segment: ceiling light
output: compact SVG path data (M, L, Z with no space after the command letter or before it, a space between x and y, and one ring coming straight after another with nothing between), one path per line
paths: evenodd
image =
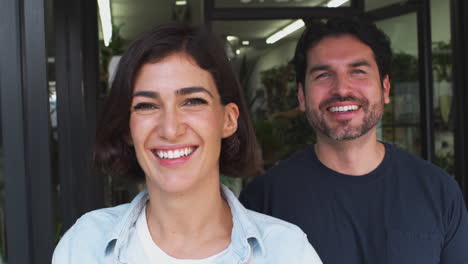
M237 49L236 52L237 56L238 55L241 53L240 49Z
M250 42L245 40L243 42L242 40L242 45L246 45L244 46L250 45Z
M112 22L110 6L109 0L98 0L99 12L102 30L103 38L105 46L108 46L111 40L112 36Z
M338 7L349 1L350 0L330 0L332 1L328 2L327 7Z
M177 6L187 5L187 1L185 0L176 0L175 3L176 7Z
M225 38L229 41L233 41L237 39L237 37L235 36L228 36Z
M288 35L303 27L305 24L302 19L300 19L290 24L284 28L278 31L266 39L266 43L268 44L272 44L283 38Z

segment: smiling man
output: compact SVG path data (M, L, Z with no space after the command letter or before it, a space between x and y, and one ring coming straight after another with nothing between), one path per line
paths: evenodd
M384 105L390 102L390 80L389 73L392 56L389 39L373 24L359 19L331 19L324 23L314 24L306 29L298 43L294 59L298 89L299 108L304 112L316 133L317 143L294 155L255 179L241 194L241 201L249 208L295 223L305 231L324 263L331 264L395 263L402 264L429 264L436 263L453 264L468 263L468 216L461 192L453 178L432 164L393 146L377 140L376 125L382 117Z

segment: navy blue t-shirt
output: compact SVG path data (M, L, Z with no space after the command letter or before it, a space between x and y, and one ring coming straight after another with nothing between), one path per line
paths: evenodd
M367 175L357 176L344 175L328 168L319 161L312 146L280 163L265 174L254 179L241 194L240 200L247 208L285 220L301 227L308 236L309 240L325 264L419 264L443 263L448 264L468 264L468 216L462 195L457 183L441 169L418 157L385 143L386 152L383 160L377 168Z

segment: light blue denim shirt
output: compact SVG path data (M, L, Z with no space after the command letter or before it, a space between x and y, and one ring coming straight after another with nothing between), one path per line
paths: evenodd
M131 203L109 208L97 210L84 215L65 233L55 250L52 262L54 264L80 264L103 263L107 264L136 263L140 264L149 263L142 247L134 237L135 227L136 222L149 197L147 192L143 191L135 197ZM229 205L233 216L233 227L231 235L231 242L224 257L219 263L278 264L292 263L297 264L321 264L322 262L308 241L306 236L297 226L272 217L251 211L243 207L232 192L227 187L222 186L222 193Z

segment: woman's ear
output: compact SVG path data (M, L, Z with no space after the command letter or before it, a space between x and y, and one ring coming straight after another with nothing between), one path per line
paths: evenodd
M239 110L238 106L234 103L230 103L223 107L225 108L224 114L223 133L221 137L226 138L232 135L236 132L238 125Z

